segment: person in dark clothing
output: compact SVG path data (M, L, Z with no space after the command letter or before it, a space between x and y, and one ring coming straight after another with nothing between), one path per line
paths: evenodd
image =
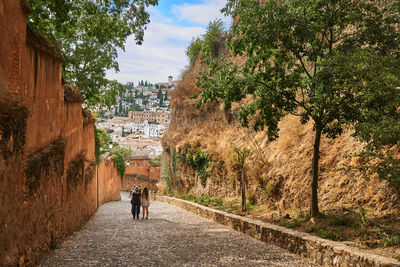
M135 187L135 189L133 193L132 194L131 205L132 203L132 210L131 210L133 217L134 220L136 216L137 219L139 219L140 209L141 204L140 201L141 194L139 188L137 187Z

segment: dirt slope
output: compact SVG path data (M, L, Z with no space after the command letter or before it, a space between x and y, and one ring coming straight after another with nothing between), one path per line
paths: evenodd
M250 129L242 128L232 114L225 111L222 105L208 102L200 111L195 109L195 100L189 98L198 90L195 86L197 74L204 69L198 59L193 66L186 72L180 84L172 96L172 117L170 129L163 137L163 147L171 153L179 154L185 147L200 147L212 157L208 170L209 175L205 187L199 182L196 172L182 161L176 160L177 169L173 178L177 181L176 190L185 193L189 192L195 195L205 195L223 197L231 197L238 196L239 185L236 179L238 170L233 158L233 147L246 146L250 148L252 152L247 165L247 175L249 179L248 195L254 202L265 204L276 210L291 211L308 208L309 202L310 178L313 138L312 124L302 125L297 117L288 116L280 122L280 136L275 142L269 142L265 131L257 132ZM358 170L344 171L340 169L347 165L357 166L358 159L349 155L362 149L362 144L350 136L352 134L348 131L335 140L323 138L321 145L319 192L320 207L322 211L341 207L354 208L363 207L369 216L383 216L395 218L400 217L400 194L375 176L365 179Z

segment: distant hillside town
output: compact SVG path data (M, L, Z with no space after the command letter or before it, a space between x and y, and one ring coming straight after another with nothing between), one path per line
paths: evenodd
M168 128L170 123L170 93L180 81L174 81L171 75L166 83L157 83L153 84L146 81L140 81L136 86L131 82L126 83L126 91L119 95L116 100L117 104L109 109L105 108L98 111L96 126L110 134L113 142L117 142L122 147L132 150L134 155L145 155L151 158L155 158L162 153L161 138Z

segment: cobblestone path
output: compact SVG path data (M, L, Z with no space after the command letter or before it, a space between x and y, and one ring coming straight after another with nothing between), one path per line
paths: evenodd
M131 206L126 194L122 192L122 201L105 203L82 229L63 242L57 249L52 251L40 262L38 266L297 266L314 266L308 261L277 247L269 245L238 232L228 229L223 226L166 203L152 202L149 211L149 220L133 220L129 210Z

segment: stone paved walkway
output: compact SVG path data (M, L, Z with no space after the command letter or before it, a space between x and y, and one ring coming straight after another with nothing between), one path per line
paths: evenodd
M133 220L130 211L130 204L126 194L122 192L122 201L107 203L100 207L91 220L78 232L63 242L58 249L51 251L37 266L297 266L313 266L310 262L275 246L272 246L220 225L168 204L159 202L152 202L150 209L150 220Z

